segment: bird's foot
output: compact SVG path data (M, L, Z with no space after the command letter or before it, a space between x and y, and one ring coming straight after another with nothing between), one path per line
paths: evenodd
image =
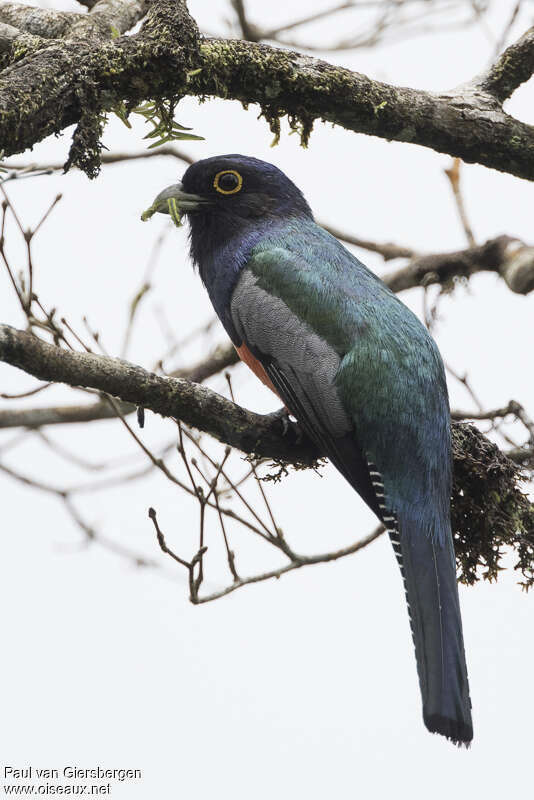
M300 444L303 438L303 432L298 422L291 415L290 411L285 406L269 415L274 422L279 421L282 427L282 436L286 436L290 430L293 432L297 444Z

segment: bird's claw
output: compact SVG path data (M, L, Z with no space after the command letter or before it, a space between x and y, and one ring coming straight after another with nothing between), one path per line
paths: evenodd
M292 421L290 418L291 414L287 408L283 407L271 415L274 421L279 421L282 426L282 436L286 436L291 429L295 435L296 443L299 445L303 437L303 432L297 421Z

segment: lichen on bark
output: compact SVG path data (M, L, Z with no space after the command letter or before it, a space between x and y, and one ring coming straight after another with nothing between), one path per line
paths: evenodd
M522 470L501 452L498 447L473 426L465 423L454 423L453 427L454 479L452 505L452 525L460 581L470 585L482 577L489 580L496 580L501 569L505 546L511 548L517 557L514 567L524 577L520 584L525 590L534 585L534 506L521 490Z

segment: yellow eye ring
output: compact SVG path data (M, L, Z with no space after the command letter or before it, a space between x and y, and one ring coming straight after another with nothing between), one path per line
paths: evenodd
M225 195L229 195L237 193L241 190L243 183L243 179L239 172L235 170L224 170L217 173L214 179L213 184L213 188L220 193ZM226 175L233 175L237 179L237 183L234 188L229 189L225 189L220 186L220 179Z

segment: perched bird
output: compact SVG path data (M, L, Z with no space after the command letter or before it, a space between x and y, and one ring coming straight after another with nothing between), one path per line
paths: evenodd
M242 360L279 396L291 414L385 525L402 573L414 643L426 727L458 744L469 744L472 738L471 707L464 650L450 518L451 472L450 414L443 364L435 343L419 320L383 283L331 235L316 224L302 192L277 167L257 159L240 155L225 155L198 161L186 170L182 183L164 189L149 211L186 212L191 230L191 254L215 309Z

